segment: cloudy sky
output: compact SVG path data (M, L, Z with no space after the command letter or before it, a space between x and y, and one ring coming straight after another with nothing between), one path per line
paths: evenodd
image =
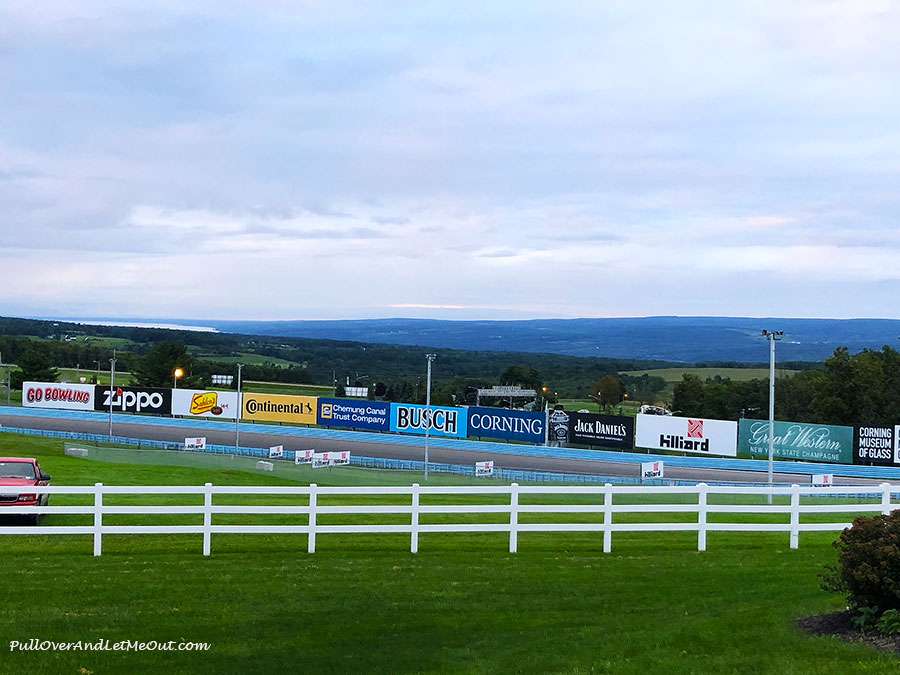
M660 314L900 318L900 5L889 0L812 0L741 2L449 2L256 0L247 2L1 0L0 5L0 257L4 270L0 314L24 316L282 319L411 316L460 319L631 316Z

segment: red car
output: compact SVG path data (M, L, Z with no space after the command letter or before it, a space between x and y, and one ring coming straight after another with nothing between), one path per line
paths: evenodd
M17 489L32 486L48 486L52 478L42 470L38 461L33 458L0 457L0 514L14 514L14 511L5 511L2 507L33 506L43 506L49 504L49 495L45 494L6 492L4 488L12 487ZM26 517L32 524L37 524L40 518L39 514L30 514Z

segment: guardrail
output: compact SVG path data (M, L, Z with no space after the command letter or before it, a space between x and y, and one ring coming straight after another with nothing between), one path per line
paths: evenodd
M2 487L2 494L93 495L93 504L77 506L3 506L1 514L35 516L40 514L93 515L93 525L0 527L0 535L93 535L93 555L101 556L103 535L118 534L202 534L204 556L210 555L212 534L307 534L308 552L315 553L317 536L326 534L401 533L410 535L410 551L416 554L421 533L508 533L510 554L518 551L518 534L532 532L602 532L602 551L610 553L613 532L697 532L698 551L706 551L708 532L787 532L791 549L799 548L799 532L840 531L851 525L846 522L800 522L803 514L891 513L893 496L900 488L887 483L877 486L841 487L713 487L702 483L692 487L585 486L449 486L369 487L258 486L108 486L98 483L92 486ZM186 514L202 515L202 525L104 525L104 516L123 515ZM203 495L203 505L107 505L103 498L109 495ZM306 525L213 524L214 514L307 515ZM409 515L409 524L318 524L318 515ZM288 496L305 497L306 503L294 505L272 504L250 505L214 504L214 497L229 495ZM391 496L410 497L408 503L388 505L321 505L318 499L334 496ZM423 523L420 517L438 514L503 514L507 523ZM422 504L422 496L468 496L479 495L508 496L508 503ZM614 514L696 514L697 522L613 522ZM520 522L521 514L596 514L603 517L599 522ZM790 497L788 504L710 504L710 495ZM788 523L754 522L709 522L712 514L787 514ZM697 495L696 503L615 503L615 497L661 495ZM598 497L600 503L521 504L520 497L531 495ZM872 500L862 503L801 504L801 497L823 497L837 494Z

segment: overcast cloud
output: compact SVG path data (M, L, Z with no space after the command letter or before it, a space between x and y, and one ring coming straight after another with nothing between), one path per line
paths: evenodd
M425 316L440 318L508 318L676 314L900 318L900 5L886 0L763 2L353 2L79 2L8 0L0 5L0 233L5 274L0 312L5 315L278 319Z

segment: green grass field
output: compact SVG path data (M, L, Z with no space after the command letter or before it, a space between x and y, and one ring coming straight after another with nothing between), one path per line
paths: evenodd
M666 382L674 384L680 382L684 374L692 374L705 381L708 377L713 379L717 377L728 378L734 381L745 381L753 379L768 379L769 373L768 368L698 368L687 367L683 368L668 368L647 370L625 371L621 374L639 377L645 374L652 376L662 377ZM784 369L776 369L776 377L789 376L798 371Z
M616 533L611 554L602 554L598 534L520 534L518 555L508 554L506 534L422 534L418 554L410 555L408 535L320 535L316 554L307 555L304 535L213 535L211 558L202 557L200 536L105 535L103 557L92 557L90 536L6 536L0 547L0 641L2 673L312 673L497 672L560 673L894 673L899 659L868 648L804 635L792 626L796 618L842 609L842 599L821 592L816 576L824 563L834 561L833 533L803 533L800 550L788 550L787 534L709 534L709 551L697 553L695 533ZM233 471L103 463L62 456L62 442L0 433L0 453L39 457L56 484L272 484L284 482L272 476ZM206 652L9 652L9 642L32 639L61 641L140 640L209 642ZM345 468L314 473L319 484L409 484L418 475ZM122 516L114 522L196 522L197 516ZM247 497L232 503L288 502L292 497ZM45 524L84 522L85 516L53 515ZM193 497L158 497L154 503L185 502ZM82 497L55 496L54 503L76 503ZM294 516L267 516L264 522L289 522ZM134 503L138 497L128 496L111 503ZM461 499L432 497L436 503Z
M263 393L293 395L300 395L324 397L331 397L334 392L333 387L320 385L281 383L252 381L245 381L242 385L242 390Z

